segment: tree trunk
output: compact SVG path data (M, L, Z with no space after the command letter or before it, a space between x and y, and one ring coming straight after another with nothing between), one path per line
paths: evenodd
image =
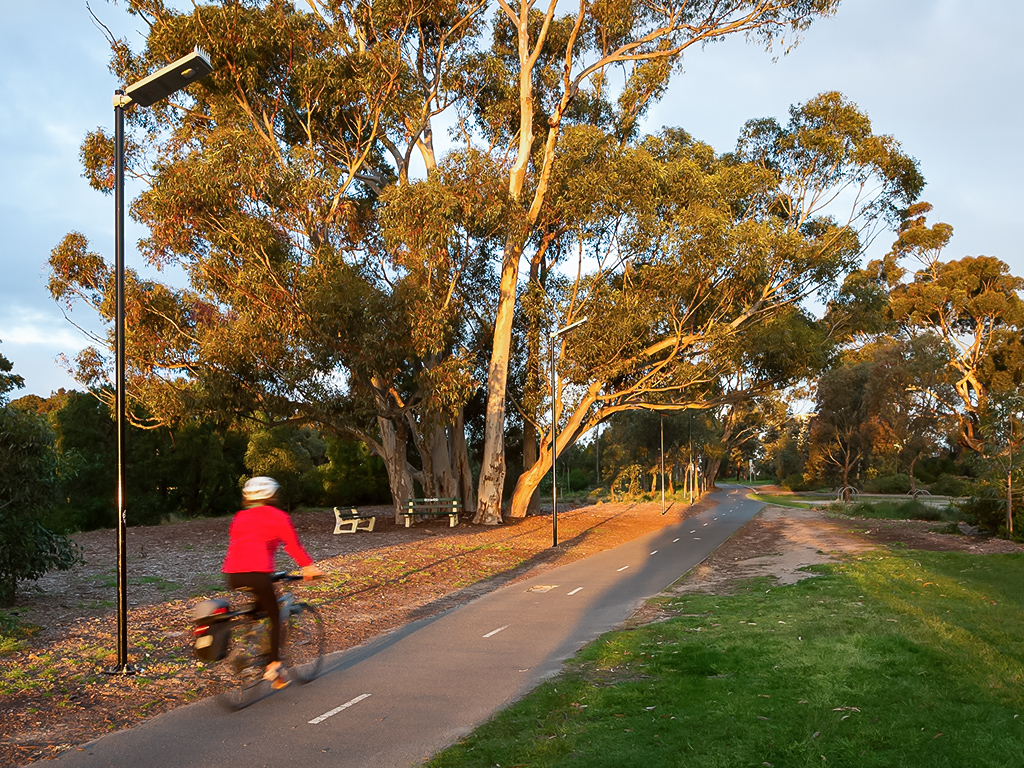
M440 497L451 498L459 496L459 487L455 472L452 465L448 431L444 426L438 425L433 429L428 446L430 454L433 477L434 494Z
M539 458L539 447L537 434L531 425L527 424L524 435L523 456L523 468L535 466ZM524 514L528 516L539 514L540 506L539 491L535 488L528 500ZM511 517L520 517L515 512L515 494L513 494L512 509Z
M508 244L506 250L502 272L491 357L488 368L485 436L478 491L478 507L473 522L478 524L495 525L502 523L502 496L506 469L504 453L504 433L507 378L515 303L520 250Z
M542 455L532 464L527 468L519 478L513 492L510 504L510 517L517 518L525 517L528 513L529 506L532 499L537 499L539 508L539 496L538 487L540 482L549 471L551 466L550 451L541 451Z
M404 500L413 496L414 489L412 476L406 456L407 436L404 424L399 422L396 429L396 424L389 419L378 416L378 423L381 435L382 458L386 469L394 506L396 524L402 524L401 510Z
M476 504L472 472L465 435L464 413L461 409L451 429L450 439L452 458L465 512L475 514L476 510Z

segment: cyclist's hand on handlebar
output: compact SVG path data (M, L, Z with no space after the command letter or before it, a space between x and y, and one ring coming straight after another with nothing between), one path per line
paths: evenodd
M301 573L304 581L311 581L315 579L321 578L326 574L315 564L310 564L301 568Z

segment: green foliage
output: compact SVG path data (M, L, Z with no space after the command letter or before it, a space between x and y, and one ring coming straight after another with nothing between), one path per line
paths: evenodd
M999 533L1001 529L1005 527L1007 517L1005 492L999 487L990 483L982 483L974 488L974 495L955 504L967 522L978 527L991 534Z
M765 579L744 582L733 595L685 595L659 600L658 606L670 620L604 636L580 652L560 677L546 683L427 764L432 768L492 768L496 765L681 768L720 768L767 765L808 768L822 765L923 768L968 766L1007 768L1024 763L1024 745L1019 714L1024 703L1022 688L1024 594L1017 588L1023 556L914 552L903 555L883 553L817 569L822 575L783 588Z
M781 483L784 488L791 491L804 491L809 489L809 486L806 482L802 473L791 473L783 479Z
M326 443L326 456L329 462L319 467L323 491L322 503L326 505L350 506L387 503L391 497L386 473L382 460L371 454L365 443L328 436Z
M0 405L0 605L8 605L14 602L18 581L36 579L52 569L66 570L78 561L79 553L73 541L46 528L40 521L57 497L57 460L52 432L41 417L8 406Z
M959 509L948 507L937 507L915 500L910 499L905 501L862 501L851 504L836 503L831 507L836 511L854 517L874 519L916 520L932 521L955 520L960 519L961 515Z
M245 456L245 465L251 475L263 475L273 477L281 486L282 501L289 507L296 505L316 496L318 488L317 464L321 463L326 454L327 446L316 432L308 428L298 429L285 426L279 426L253 433L250 437Z
M898 474L890 476L876 477L866 481L862 490L867 493L890 494L906 494L911 490L910 477L904 474Z
M955 497L959 497L968 495L972 492L973 486L972 482L968 479L958 476L947 474L941 474L929 487L929 491L934 495L941 495Z

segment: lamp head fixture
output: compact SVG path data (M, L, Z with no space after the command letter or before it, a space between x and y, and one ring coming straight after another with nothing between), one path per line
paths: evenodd
M147 108L210 73L213 69L207 53L202 49L197 47L193 52L175 61L143 79L127 86L122 94L115 94L114 101L116 106L126 107L133 103Z

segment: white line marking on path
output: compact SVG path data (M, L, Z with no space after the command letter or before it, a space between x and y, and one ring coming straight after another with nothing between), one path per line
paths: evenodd
M623 571L629 568L631 566L626 565L616 570L619 572Z
M658 553L658 550L655 550L650 553L652 555L654 555Z
M673 543L676 543L680 541L680 540L681 539L677 538L673 540Z
M309 721L308 724L316 725L339 713L371 696L368 692L361 695Z
M583 589L582 587L577 587L577 588L569 592L568 593L569 596L575 595Z
M508 628L509 625L505 625L498 628L484 635L483 634L483 638L489 638Z

